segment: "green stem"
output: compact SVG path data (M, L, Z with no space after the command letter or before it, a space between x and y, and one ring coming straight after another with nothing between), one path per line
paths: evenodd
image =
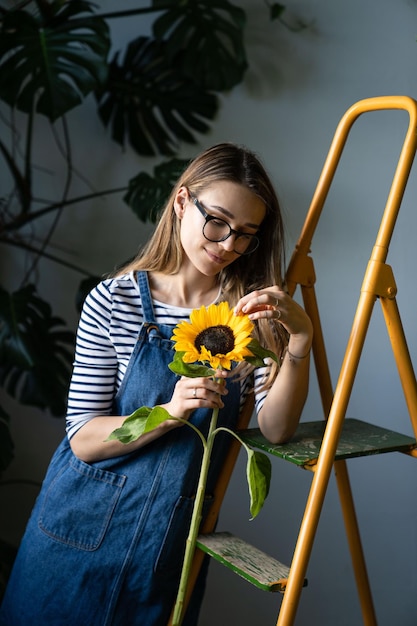
M173 617L172 626L181 626L183 615L184 601L187 590L190 572L195 550L196 542L202 516L202 510L210 461L218 415L218 409L213 409L208 436L207 437L207 444L204 448L203 456L196 496L189 533L187 540L185 553L179 587Z
M228 433L233 436L236 440L240 442L241 445L245 448L247 452L249 452L251 448L241 439L237 433L230 429L225 427L219 427L214 431L213 436L215 436L218 432L223 431Z
M188 420L171 416L170 419L175 419L173 420L178 421L191 428L199 437L203 445L204 450L206 447L206 440L204 436L198 428Z

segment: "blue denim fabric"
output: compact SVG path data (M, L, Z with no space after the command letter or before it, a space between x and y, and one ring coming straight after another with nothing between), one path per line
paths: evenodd
M54 454L19 549L0 612L0 626L166 626L176 596L202 456L201 441L191 428L185 426L172 431L138 451L90 465L74 457L66 437ZM123 382L114 399L114 414L127 415L140 406L153 406L170 400L177 378L167 366L173 359L171 336L174 327L156 325L146 272L138 275L145 318ZM211 494L231 440L231 436L221 432L216 438L209 475L204 513L212 503ZM240 388L239 383L228 382L229 393L225 398L225 407L219 414L219 424L234 428L238 417ZM191 422L207 433L211 411L198 409L192 414ZM196 625L202 590L200 586L184 622L188 626Z

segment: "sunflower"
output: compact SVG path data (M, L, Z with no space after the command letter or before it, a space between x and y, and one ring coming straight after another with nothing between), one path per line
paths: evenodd
M184 353L182 358L185 363L193 363L197 361L207 363L214 369L231 369L231 363L245 360L245 357L254 355L247 347L252 340L251 334L254 326L247 316L236 316L226 301L217 305L213 304L207 307L203 306L199 309L194 309L190 315L190 322L181 322L175 327L172 339L175 343L174 347L176 351Z

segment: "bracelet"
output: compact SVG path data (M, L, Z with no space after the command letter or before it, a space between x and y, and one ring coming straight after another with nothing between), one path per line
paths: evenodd
M309 355L311 351L311 346L310 348L306 354L302 356L298 356L291 353L288 347L287 348L287 352L290 361L294 359L297 360L301 360L306 359Z

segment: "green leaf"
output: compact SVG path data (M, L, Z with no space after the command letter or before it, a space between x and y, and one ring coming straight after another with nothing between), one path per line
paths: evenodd
M75 303L77 311L81 313L82 309L85 299L91 290L102 280L102 276L89 276L89 277L82 279L78 287L75 299Z
M155 38L166 41L166 54L170 62L177 65L188 79L197 82L204 89L223 92L229 90L241 82L248 66L244 44L244 31L246 19L245 11L225 0L197 0L192 2L172 2L172 7L166 11L154 22L153 31ZM154 3L155 7L160 3Z
M270 5L270 18L272 21L279 18L286 9L285 5L279 4L281 3L275 3L275 2Z
M205 377L209 377L215 375L215 370L212 368L204 365L198 364L192 364L184 363L183 359L184 352L175 352L174 358L172 362L168 365L169 369L175 373L181 376L185 376L190 378Z
M4 471L10 464L14 457L14 444L11 435L9 425L10 417L0 405L0 472Z
M0 138L0 151L2 154L13 178L16 191L16 195L20 200L22 214L26 213L29 209L32 200L30 185L26 177L22 174L14 157L14 153L9 151L8 149ZM2 198L2 202L4 203L6 199Z
M253 518L257 516L260 511L269 492L271 476L271 463L266 454L247 448L248 458L246 471L250 497L250 511Z
M215 95L197 85L168 59L165 42L142 36L128 44L122 62L119 62L119 53L115 54L109 66L109 76L106 85L96 92L99 114L105 126L111 127L112 139L124 147L128 142L139 155L152 156L159 154L170 156L177 152L180 140L193 144L197 143L193 131L206 134L211 128L205 120L213 121L218 109L218 100Z
M140 172L137 176L130 180L128 190L122 199L129 205L140 220L144 222L148 220L155 222L159 212L167 200L176 181L182 173L187 165L189 161L175 158L161 164L155 167L153 177L144 172Z
M273 359L276 362L278 362L278 358L276 354L272 351L265 348L259 343L257 339L253 338L249 344L248 344L247 348L251 351L254 356L252 357L245 357L245 360L255 367L260 367L265 366L264 359L269 358Z
M56 0L47 4L47 9L35 15L25 9L6 12L2 20L0 32L0 97L11 106L30 114L34 110L54 121L81 103L83 99L105 81L107 74L107 56L110 45L109 29L105 21L96 16L92 16L94 4L80 0L65 2Z
M0 362L9 362L18 367L27 368L33 367L34 363L29 350L25 343L21 330L21 321L25 314L25 310L30 296L29 291L12 294L8 293L4 288L0 287Z
M53 316L50 305L38 296L33 285L27 286L11 294L0 286L0 383L9 394L23 404L37 407L41 409L49 409L54 416L64 416L66 411L68 389L72 368L75 340L74 333L65 327L65 322L60 318Z
M119 440L122 444L127 444L137 440L142 435L153 430L168 419L173 419L165 409L159 406L152 408L144 406L139 408L126 418L121 426L112 432L107 439L107 441L114 440Z

